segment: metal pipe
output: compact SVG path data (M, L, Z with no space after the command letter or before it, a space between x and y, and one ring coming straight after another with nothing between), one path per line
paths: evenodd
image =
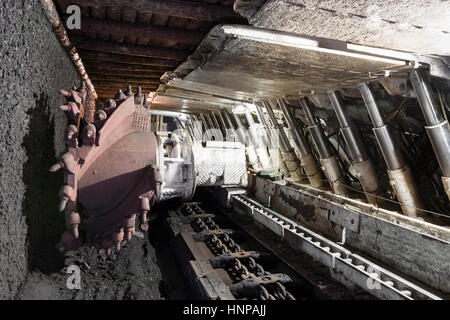
M431 88L425 80L426 75L424 69L416 69L409 72L409 78L415 92L417 96L417 99L424 115L427 125L432 126L437 125L441 123L445 120L437 104Z
M237 125L237 129L235 130L239 139L241 142L242 143L247 146L252 142L247 140L245 134L245 129L238 115L232 112L232 115Z
M379 146L381 150L387 166L391 184L400 203L403 213L411 217L420 218L426 218L426 215L421 211L424 207L421 197L416 187L412 173L409 167L406 163L400 150L394 140L389 129L381 115L372 91L367 83L361 83L359 86L361 94L368 110L370 116L374 125L373 129Z
M388 126L385 122L378 107L372 91L367 83L363 83L359 85L360 91L374 126L374 132L378 142L387 166L389 170L394 170L402 168L406 165L403 155L394 140Z
M192 121L193 130L195 135L196 140L202 141L202 122L198 118L196 115L191 115Z
M305 138L303 134L301 134L297 128L287 107L283 99L278 99L278 103L280 107L288 125L293 140L297 148L300 155L306 155L311 153L311 151L310 147Z
M289 152L291 148L290 143L282 126L279 124L277 119L272 109L271 103L269 102L263 101L265 108L270 120L271 120L273 127L278 130L278 136L279 140L280 148L282 152Z
M229 114L229 113L226 108L223 111L224 119L226 123L227 129L227 134L229 134L230 132L231 136L229 138L227 135L227 139L231 141L239 141L239 139L236 133L236 131L232 122L231 121Z
M205 114L201 113L202 118L205 122L205 132L207 140L212 141L210 140L217 141L223 141L223 136L221 131L217 128L216 127L209 114Z
M267 122L263 111L260 105L258 105L262 102L255 102L256 109L258 114L259 123L261 124L261 135L265 145L268 147L268 153L270 157L271 166L274 168L280 168L284 174L289 175L286 167L282 160L281 152L279 148L275 138Z
M248 126L249 124L248 132L253 144L258 157L259 162L262 168L266 169L270 168L270 164L269 155L267 151L267 146L265 145L263 140L258 138L257 126L250 111L251 110L246 109L245 114L247 120Z
M272 163L275 168L279 168L279 170L283 173L286 178L291 176L283 157L283 153L280 145L281 143L280 141L279 130L272 122L269 116L266 120L268 137L270 140L271 156ZM266 102L261 102L261 103L267 111ZM267 114L268 116L268 111Z
M219 117L217 116L215 111L211 111L211 116L215 124L218 129L222 134L224 142L225 140L226 142L227 134L227 129L224 122L221 114L219 112Z
M218 124L216 125L217 121L216 124L213 120L211 115L209 114L205 114L205 119L207 120L209 127L209 133L211 136L210 138L217 141L223 141L224 138L222 133L219 128Z
M218 110L217 115L222 126L222 128L225 132L228 128L225 122L221 112L219 111Z
M301 164L294 151L290 144L283 127L279 124L271 107L270 102L262 101L265 107L271 121L274 127L277 128L280 140L280 145L281 155L284 163L291 177L295 182L304 183L305 179L301 170Z
M225 108L225 110L223 110L223 114L219 109L218 114L220 118L223 123L225 132L226 132L226 141L235 141L236 139L236 134L233 126L229 117L228 113Z
M204 116L208 124L209 128L210 129L214 129L214 124L209 114L205 114Z
M159 131L162 131L163 130L164 118L164 117L160 115L159 118Z
M80 57L76 49L72 44L69 38L62 22L59 16L56 8L52 0L40 0L41 4L48 19L52 26L53 30L57 36L62 46L65 50L69 56L78 72L85 83L87 88L88 94L93 99L90 99L86 102L87 106L86 110L84 110L86 119L90 122L94 121L95 105L95 100L98 99L98 96Z
M205 129L205 131L209 129L210 129L207 122L205 117L203 113L200 113L200 117L202 122Z
M356 175L360 182L368 202L377 206L383 202L381 197L377 197L381 194L375 169L372 160L368 158L366 151L362 142L354 127L350 125L350 121L347 116L344 110L344 105L338 93L334 91L328 91L328 95L336 115L341 128L340 129L350 154L356 174Z
M268 145L269 149L273 149L277 148L277 145L275 140L270 129L268 122L267 122L263 111L261 107L258 103L255 103L258 114L259 121L263 126L263 127L265 134L266 144Z
M192 139L192 141L196 141L197 139L195 129L193 125L193 120L192 116L188 116L187 120L188 118L189 125L185 125L185 129L186 127Z
M248 134L248 138L250 138L252 142L253 145L256 146L258 145L258 141L256 138L255 132L254 131L255 123L250 111L251 110L246 109L244 114L248 124L248 131L247 129Z
M314 144L315 144L321 159L327 159L333 156L333 151L329 143L326 139L322 130L319 126L315 117L312 112L308 102L305 98L300 99L300 103L307 117L309 124L308 128L311 134Z
M234 129L234 127L229 116L229 114L227 110L225 109L224 111L225 119L227 123L228 128L230 129Z
M245 129L238 115L232 112L233 118L234 118L237 125L237 129L235 131L239 141L241 141L241 143L245 145L246 153L249 166L253 168L255 170L259 170L261 167L258 157L256 153L255 148L251 140L250 139L246 139L245 130Z
M250 127L255 125L255 122L250 110L248 109L246 109L245 114L246 119Z
M362 97L364 101L370 117L375 128L383 127L385 124L383 117L379 109L375 100L375 98L370 88L367 83L363 83L359 86Z
M329 142L326 138L322 130L319 126L306 98L300 99L300 103L307 117L309 124L308 128L314 143L319 154L321 163L325 174L334 193L337 194L346 196L348 194L348 190L346 187L346 180L341 168L337 160L337 157L334 153Z
M217 119L216 115L214 111L211 111L211 118L214 124L214 125L217 129L221 129L221 128Z
M342 133L347 146L349 150L350 156L354 163L359 163L368 159L367 154L359 136L353 126L350 126L350 122L345 113L344 108L343 102L335 91L329 91L328 95L330 99L333 110L334 110L341 128Z
M267 126L267 123L262 110L260 106L256 103L255 104L258 116L259 122L265 126Z
M300 157L300 161L312 186L317 187L322 187L324 184L324 180L322 176L321 172L314 156L311 151L310 147L303 134L300 133L292 118L291 114L288 109L283 99L278 99L278 102L288 125L291 136Z
M409 78L417 97L417 99L424 115L426 124L425 128L433 147L433 149L443 174L442 181L447 195L450 201L450 132L448 120L445 120L439 108L430 86L425 79L426 77L425 70L420 69L418 70L414 70L409 73Z

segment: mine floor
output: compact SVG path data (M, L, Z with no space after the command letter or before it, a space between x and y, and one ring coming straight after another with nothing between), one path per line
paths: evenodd
M108 257L104 253L98 254L96 250L85 246L65 257L49 246L34 256L37 267L46 265L44 269L36 267L30 272L14 299L83 300L128 300L193 299L198 298L198 293L188 285L189 281L183 273L184 265L180 265L179 250L174 248L167 222L170 214L183 203L173 201L155 208L148 233L137 232L129 242L125 242L119 252L114 252ZM285 264L281 260L272 268L277 272L284 272L294 279L295 285L293 289L296 298L304 300L331 299L370 299L374 298L363 292L352 292L328 277L326 268L321 268L317 262L307 256L294 253L257 228L246 229L245 231L231 221L226 221L225 226L246 234L243 241L238 242L244 250L256 250L260 252L270 252L271 247L282 258L296 254L294 265ZM67 282L70 275L66 272L69 265L79 266L81 273L80 289L68 289ZM205 202L207 209L216 207Z

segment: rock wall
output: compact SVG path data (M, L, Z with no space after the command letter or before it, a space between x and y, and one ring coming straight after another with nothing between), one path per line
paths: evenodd
M72 63L60 45L46 18L38 0L1 0L0 5L0 93L0 265L0 299L10 299L14 297L24 278L29 270L38 270L45 273L52 272L63 266L63 257L53 248L64 228L64 216L57 211L58 191L63 178L60 174L49 174L48 169L55 161L55 155L63 151L62 133L65 126L65 118L56 107L65 101L56 91L61 88L69 88L78 83L78 75Z

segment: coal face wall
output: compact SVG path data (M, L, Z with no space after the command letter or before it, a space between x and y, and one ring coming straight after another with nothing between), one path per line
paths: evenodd
M65 101L56 90L63 88L68 89L79 82L77 73L72 63L60 45L46 18L38 0L1 0L0 6L0 146L0 299L10 299L14 297L28 271L33 270L49 273L58 270L63 264L63 258L54 247L64 229L64 218L62 213L57 212L58 191L62 181L62 175L49 173L48 169L56 160L56 155L63 151L62 135L66 122L65 118L56 107Z

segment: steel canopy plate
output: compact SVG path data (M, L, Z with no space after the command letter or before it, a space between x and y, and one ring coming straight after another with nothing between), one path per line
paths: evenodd
M383 76L386 71L400 71L410 68L407 61L401 57L389 57L371 54L364 54L347 49L347 44L341 41L301 36L296 34L236 25L219 25L214 28L202 42L193 55L173 73L165 76L166 85L157 91L166 92L175 88L182 89L187 96L195 96L194 92L212 93L211 100L220 103L221 98L230 96L236 99L236 104L249 97L280 96L296 94L300 92L323 92L327 90L352 86L379 76Z

